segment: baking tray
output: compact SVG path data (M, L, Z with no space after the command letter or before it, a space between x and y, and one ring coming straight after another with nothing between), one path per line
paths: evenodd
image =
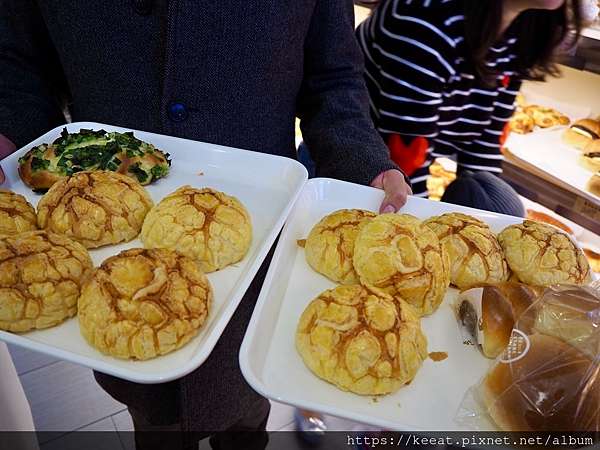
M326 214L341 208L361 208L376 211L384 195L380 190L329 179L312 179L306 184L281 235L272 262L241 348L240 363L245 379L259 393L276 401L392 430L432 430L441 431L467 429L453 421L466 391L484 375L491 361L484 358L476 347L463 344L463 337L451 308L459 292L453 288L449 289L442 306L432 315L422 319L422 327L428 339L428 351L448 352L448 358L440 363L427 359L412 382L393 394L377 398L344 392L311 373L295 349L295 332L300 315L310 301L325 289L333 288L336 284L311 269L305 261L304 250L297 245L297 240L306 238L312 226ZM424 218L448 212L463 212L485 220L496 233L510 224L520 223L524 219L411 197L401 212Z
M73 318L54 328L17 334L0 331L0 340L91 368L121 378L142 383L154 383L165 382L185 375L200 366L210 354L281 229L307 178L307 173L303 166L292 159L237 149L91 122L79 122L66 125L69 132L76 132L82 128L112 131L134 131L135 136L170 154L173 160L169 176L146 187L155 203L181 186L187 184L197 187L212 187L241 199L251 215L253 227L253 241L246 257L237 264L207 275L214 290L214 302L206 325L190 343L173 353L147 361L126 361L103 355L87 344L80 333L77 318ZM41 197L33 192L20 180L17 170L17 159L34 145L51 142L58 137L63 126L50 131L0 162L7 176L7 182L1 186L23 195L35 206ZM128 243L91 250L90 254L96 267L108 257L128 248L143 246L137 239Z
M563 186L595 204L600 205L600 198L586 190L585 186L594 173L586 169L578 163L578 159L582 152L573 147L566 144L562 141L562 135L567 127L558 127L551 130L538 130L526 135L511 134L505 145L511 155L525 163L535 167L544 174L546 178L558 185Z

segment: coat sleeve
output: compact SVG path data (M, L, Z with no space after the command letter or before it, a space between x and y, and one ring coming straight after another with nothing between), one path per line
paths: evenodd
M301 121L301 132L316 164L317 176L336 178L367 185L382 171L399 168L391 161L387 147L376 130L369 115L368 96L363 76L364 67L361 53L354 36L354 13L352 0L317 0L311 23L305 42L304 79L299 95L297 113Z
M25 145L36 137L65 121L60 102L60 98L65 98L66 92L64 79L57 55L37 6L33 0L0 0L0 134L4 135L18 147Z

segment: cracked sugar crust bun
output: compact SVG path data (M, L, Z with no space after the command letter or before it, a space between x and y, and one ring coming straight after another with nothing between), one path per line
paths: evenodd
M8 236L12 236L23 232L37 230L37 219L34 207L22 195L6 190L0 189L0 238Z
M447 253L450 260L450 275L451 283L462 290L484 283L495 283L507 281L509 276L509 270L504 257L504 253L495 235L485 223L473 217L459 213L450 213L428 219L423 223L435 232L439 239L443 249Z
M427 340L421 329L418 314L405 302L395 300L383 293L371 291L359 285L347 285L323 292L308 305L301 316L296 330L296 348L306 365L314 374L344 390L363 395L381 395L394 392L414 378L427 355Z
M20 333L35 329L42 329L54 326L75 315L77 311L77 301L82 283L94 266L86 249L78 243L66 237L43 231L30 231L11 237L0 238L0 329Z
M99 171L100 172L80 172L68 178L62 179L55 183L39 202L37 215L39 227L56 233L65 235L78 241L88 248L94 248L129 241L137 237L140 232L145 216L154 204L145 188L136 181L119 173Z
M149 212L143 225L141 239L146 248L168 248L200 261L202 269L206 272L213 272L243 259L249 249L252 239L252 227L250 215L241 202L236 198L209 188L200 189L184 186L166 197Z
M505 253L506 259L510 268L523 283L539 286L548 286L561 283L566 283L582 285L591 279L589 264L584 254L565 233L551 226L537 222L525 220L522 224L509 226L498 235L498 239Z
M105 260L85 283L78 303L80 330L87 342L103 353L122 359L146 360L169 353L185 345L196 335L206 322L213 299L212 289L198 262L170 250L162 249L130 249Z
M308 264L316 271L336 282L344 284L357 284L359 280L353 266L353 259L355 240L360 228L371 219L377 216L374 212L357 209L344 209L333 212L321 219L312 229L307 238L305 246L305 254Z
M428 315L435 311L442 301L450 282L449 265L449 257L442 250L439 240L434 232L415 217L405 214L382 214L371 220L361 228L356 239L353 263L363 285L379 288L396 298L401 298L413 306L420 315Z

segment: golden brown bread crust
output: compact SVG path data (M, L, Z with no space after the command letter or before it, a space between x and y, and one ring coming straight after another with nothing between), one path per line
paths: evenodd
M37 219L35 211L33 207L23 196L4 189L0 189L0 238L8 236L13 236L22 232L37 230Z
M184 255L199 260L204 271L209 272L222 269L243 259L249 249L252 239L252 225L249 213L240 201L236 198L210 188L198 189L185 185L167 196L149 212L145 220L140 237L146 248L167 248L175 250Z
M600 422L600 376L593 376L593 361L575 348L554 337L537 334L529 335L530 349L521 359L516 359L509 363L498 362L484 378L481 388L483 401L489 413L502 431L598 431Z
M459 299L459 317L463 324L472 335L480 346L484 355L489 358L495 358L501 354L508 345L512 330L522 315L541 295L542 289L531 287L520 283L504 282L470 289L461 293Z
M568 226L562 222L555 218L549 215L542 212L533 210L531 209L527 209L527 218L530 220L546 223L553 225L561 229L567 233L571 235L573 234L573 230Z
M501 354L508 344L516 319L510 300L497 289L493 287L483 287L481 327L484 338L483 343L480 342L483 354L489 358L494 358Z
M516 111L513 115L509 121L510 130L519 134L527 134L533 131L535 126L535 123L532 117L524 112L520 111Z
M587 181L586 188L590 193L600 197L600 172L599 172L595 174Z
M197 262L170 250L162 249L131 249L107 259L96 269L84 285L78 302L81 333L90 344L102 352L118 358L144 360L169 353L188 343L205 323L213 300L212 287Z
M443 299L450 282L448 255L442 249L438 239L434 232L415 217L404 214L382 214L371 220L362 227L356 239L353 262L362 284L380 289L397 298L401 298L413 306L421 316L430 314L437 309Z
M82 283L94 266L86 249L78 243L63 236L43 231L32 231L0 239L0 329L15 332L24 332L34 329L41 329L54 326L75 315L77 311L77 301Z
M107 133L103 131L82 130L78 133L72 133L70 137L96 135L94 138L88 138L88 142L72 142L67 144L64 140L69 138L66 128L61 136L53 144L42 144L31 149L23 156L19 158L18 171L23 182L34 190L40 192L44 192L56 182L67 177L71 174L84 170L92 171L103 170L109 170L117 172L135 179L144 185L166 175L170 164L169 155L156 148L151 144L140 141L133 137L133 133ZM87 156L84 149L92 150L97 158ZM117 135L128 141L117 144ZM61 146L57 141L63 141ZM109 155L109 159L104 158Z
M589 262L592 270L595 272L600 273L600 253L598 253L590 249L584 247L583 251Z
M322 218L312 229L307 238L305 245L305 254L308 264L316 271L336 282L344 284L357 284L359 280L353 266L353 259L355 240L361 226L374 217L376 217L375 213L369 211L356 209L342 209L334 212Z
M532 221L526 220L521 224L513 225L506 228L497 236L504 251L507 262L510 268L518 277L521 282L532 285L541 286L548 286L561 283L583 284L590 279L590 267L583 253L565 233L549 225Z
M584 153L580 155L580 162L583 167L593 172L597 172L600 171L600 139L597 139L588 143L586 147L583 150Z
M18 164L18 172L22 180L26 185L35 190L44 191L50 188L57 181L65 177L49 170L32 170L32 156L28 152L23 161ZM55 157L54 148L45 144L38 146L45 160L49 160Z
M575 122L563 133L563 139L565 143L574 147L582 151L592 140L600 139L600 121L592 119L583 119Z
M318 376L342 389L363 395L381 395L393 392L414 378L423 361L427 358L427 341L421 330L417 314L406 302L394 300L385 294L369 290L359 285L347 285L323 292L308 305L300 318L296 334L296 347L309 369Z
M502 249L499 244L495 235L485 223L471 216L459 213L449 213L427 219L424 223L436 233L444 251L448 254L450 262L450 282L460 289L464 289L484 283L493 283L507 281L509 273Z
M523 108L524 113L528 114L532 118L536 125L542 128L546 128L559 125L567 125L570 123L570 119L562 113L552 108L544 107L536 105L530 105Z
M88 248L93 248L132 240L139 234L145 217L152 206L152 201L146 190L136 181L129 177L114 172L98 171L96 172L79 172L69 178L58 180L42 198L38 204L38 224L40 228L68 236L78 241Z
M518 320L527 309L545 292L545 288L536 286L531 286L526 284L514 282L506 282L492 285L496 290L500 292L502 296L509 300L514 316L515 320Z

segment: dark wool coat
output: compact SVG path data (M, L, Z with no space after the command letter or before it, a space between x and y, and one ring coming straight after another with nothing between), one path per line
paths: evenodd
M367 184L379 173L393 167L386 147L370 121L361 55L353 34L354 21L352 0L0 0L0 131L19 147L66 120L61 112L66 99L73 121L95 121L295 158L294 116L301 117L303 136L317 165L317 175ZM152 423L166 424L181 420L184 430L222 430L249 412L260 397L245 383L238 365L239 348L265 274L264 268L252 284L208 361L192 374L174 382L155 386L137 385L97 373L97 379L112 396L145 414Z

